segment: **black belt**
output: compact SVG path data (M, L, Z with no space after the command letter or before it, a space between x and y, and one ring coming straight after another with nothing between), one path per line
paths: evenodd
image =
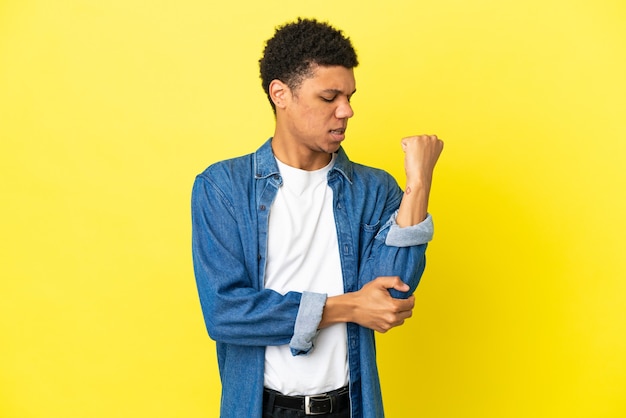
M327 414L340 411L349 406L350 402L349 391L348 386L326 393L317 395L297 396L289 396L283 395L276 391L268 389L264 389L264 395L263 399L265 404L271 403L277 407L301 411L304 411L306 415L316 415Z

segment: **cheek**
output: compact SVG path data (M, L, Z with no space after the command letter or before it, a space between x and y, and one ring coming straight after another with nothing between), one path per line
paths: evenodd
M323 112L319 108L311 107L303 108L303 109L300 115L300 118L303 124L309 128L314 128L324 124L327 118Z
M308 117L315 120L317 124L326 124L335 117L334 109L329 106L323 106L319 107L310 107L307 114Z

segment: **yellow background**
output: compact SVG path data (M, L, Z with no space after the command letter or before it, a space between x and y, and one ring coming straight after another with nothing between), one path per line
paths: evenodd
M274 1L4 0L0 2L0 418L195 417L218 416L219 384L213 343L205 334L191 266L189 198L193 177L211 162L253 151L272 133L273 117L257 76L257 61L275 26L300 15L329 20L350 35L360 55L354 111L345 148L352 159L389 170L403 183L401 136L436 132L447 144L437 170L431 205L437 227L413 318L403 327L379 337L379 360L388 417L626 417L626 259L623 245L626 228L626 4L622 0L434 1Z

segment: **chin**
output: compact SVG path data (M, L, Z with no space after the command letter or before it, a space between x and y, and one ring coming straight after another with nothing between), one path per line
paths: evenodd
M336 153L340 148L341 147L341 143L331 143L333 144L329 144L326 148L326 152L330 154Z

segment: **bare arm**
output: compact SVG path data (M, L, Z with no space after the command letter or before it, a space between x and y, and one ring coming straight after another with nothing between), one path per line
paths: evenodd
M404 196L401 202L398 214L396 221L400 227L405 227L418 224L426 218L430 191L432 181L432 177L435 165L443 149L443 142L434 135L419 135L404 138L401 143L405 156L406 187Z

